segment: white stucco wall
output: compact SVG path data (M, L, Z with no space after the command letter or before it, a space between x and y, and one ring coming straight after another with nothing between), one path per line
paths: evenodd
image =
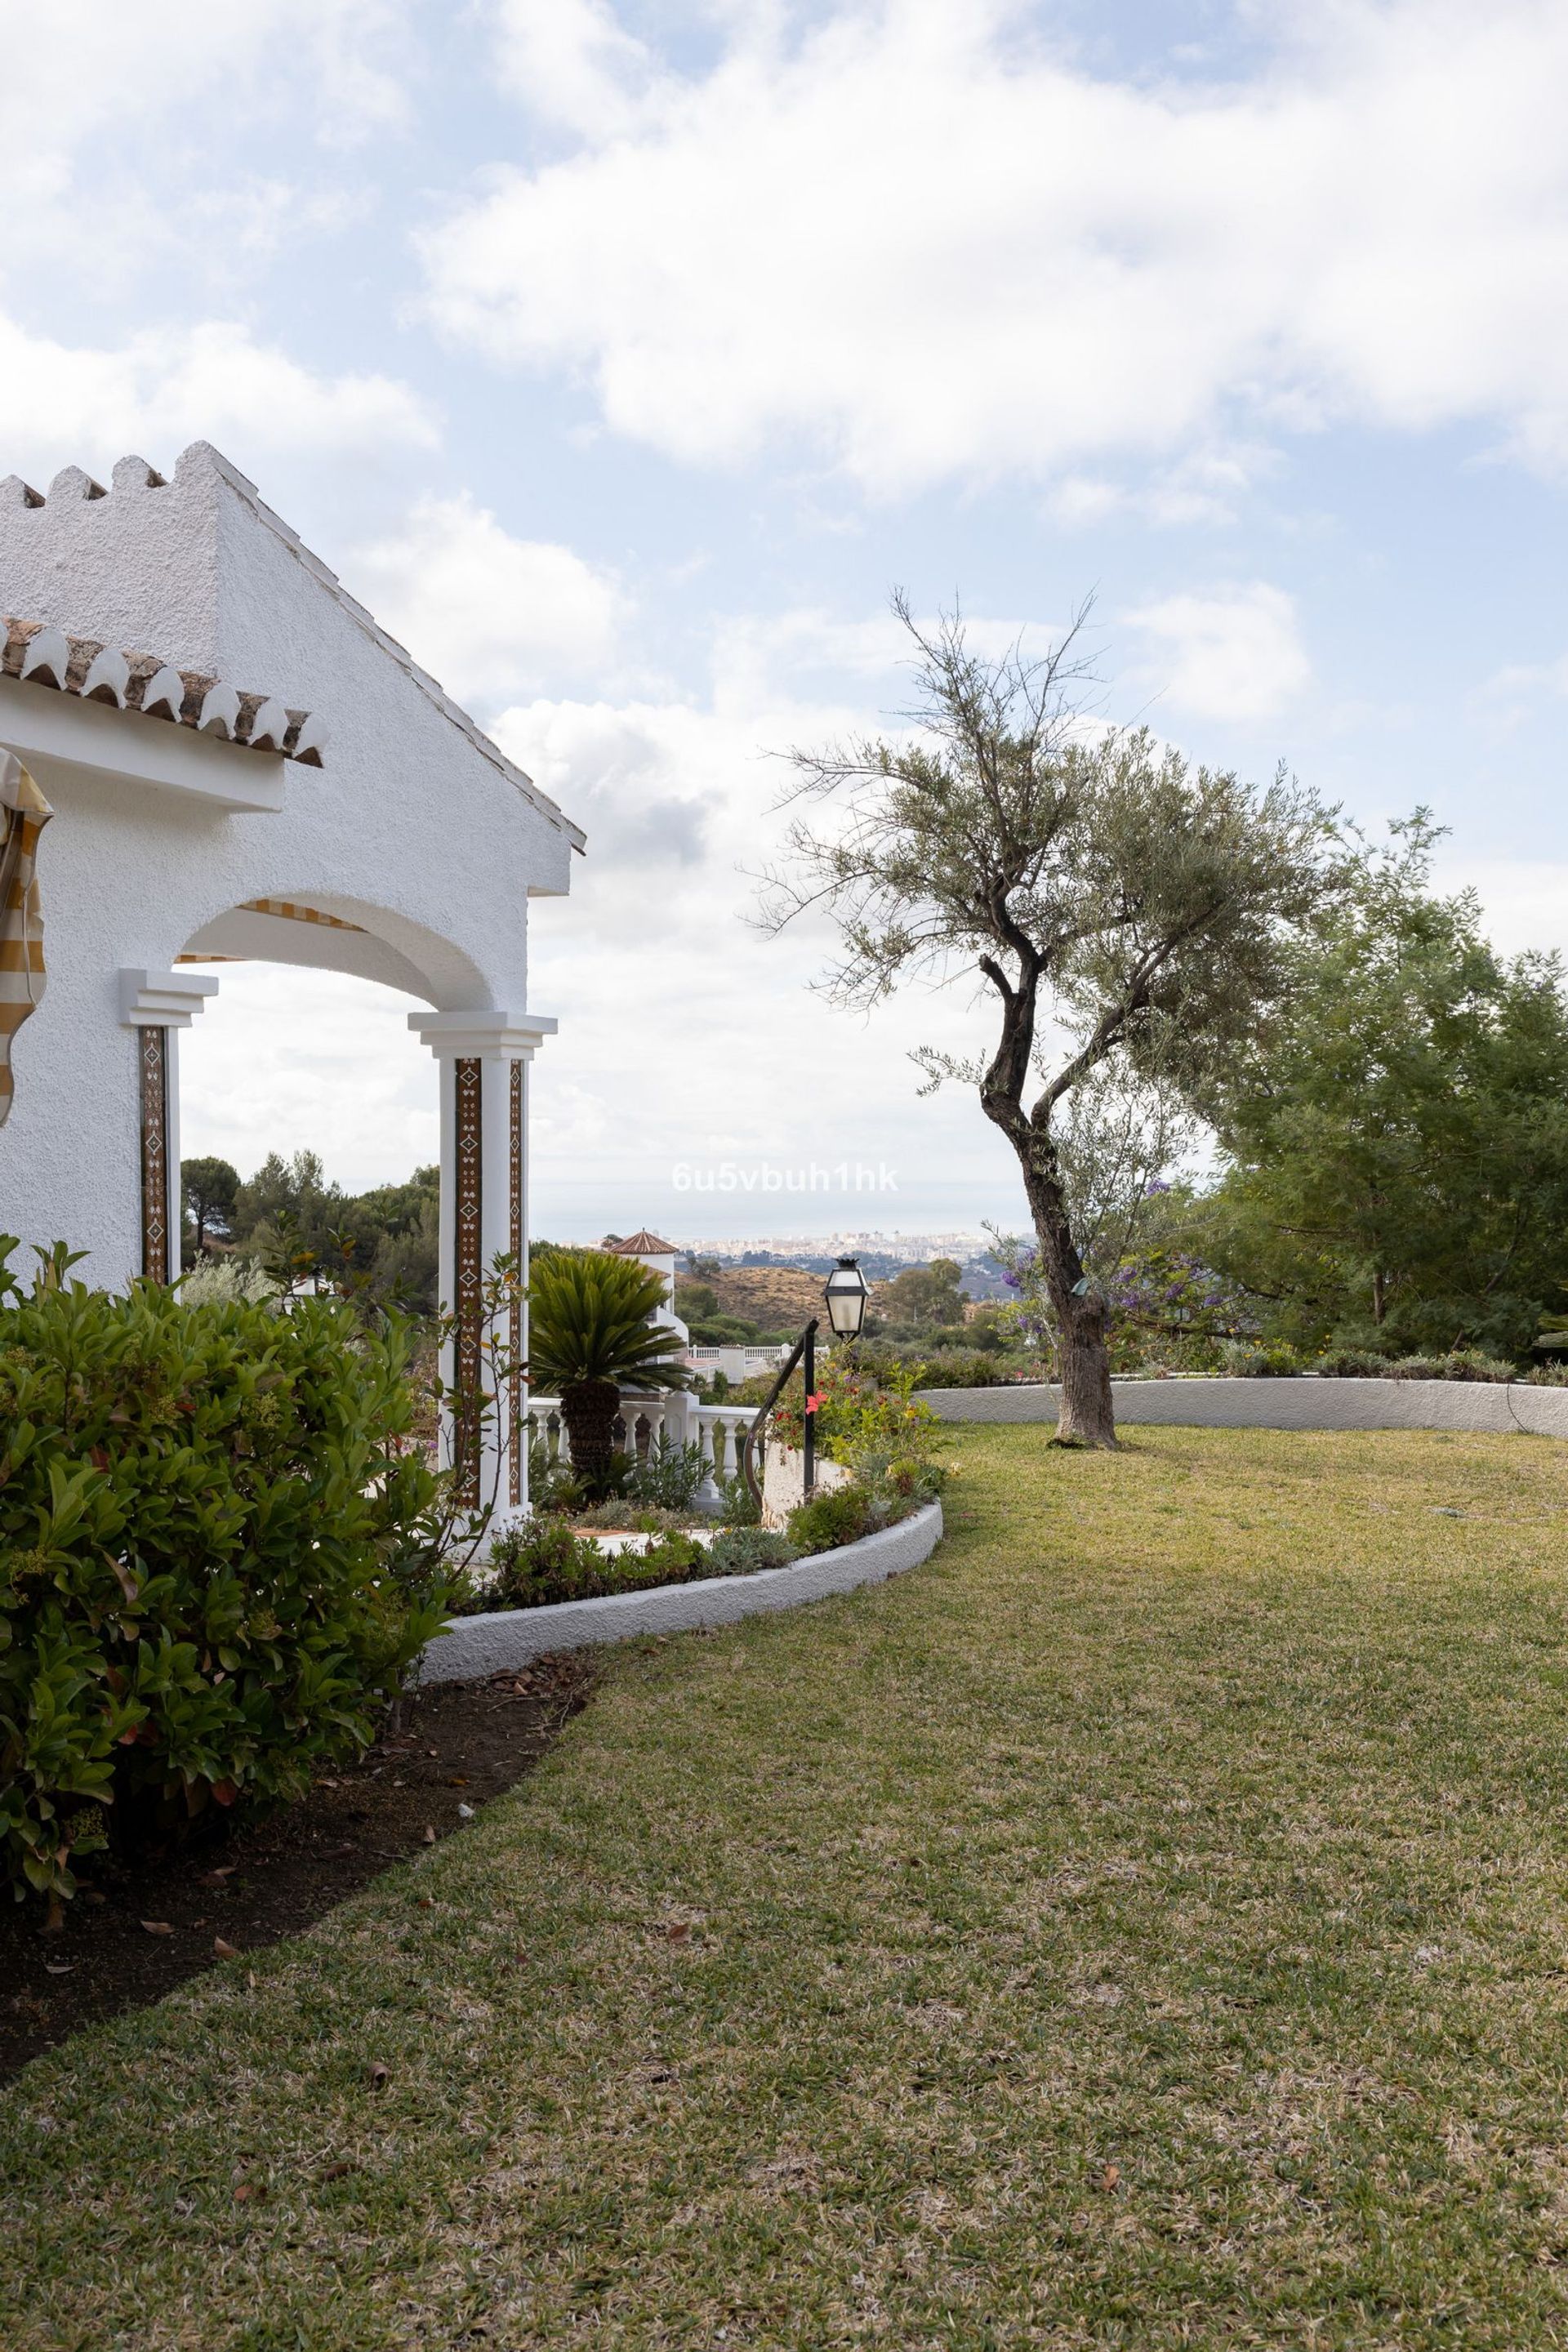
M1301 1430L1436 1429L1568 1436L1568 1390L1521 1384L1305 1377L1300 1378L1180 1379L1112 1381L1118 1423ZM920 1400L943 1420L968 1423L1054 1424L1058 1417L1057 1390L1047 1384L920 1391Z
M40 507L26 504L17 485L0 485L0 610L216 676L321 717L329 734L321 769L281 761L282 810L237 813L130 781L104 783L61 766L37 774L56 811L40 849L48 991L15 1045L16 1105L0 1136L0 1226L34 1242L62 1236L90 1252L89 1278L117 1284L137 1264L140 1186L134 1034L119 1023L117 974L125 967L167 971L192 938L245 899L302 900L360 925L388 950L382 962L352 935L278 920L268 927L273 960L374 971L446 1011L527 1008L527 898L566 890L575 832L373 624L216 452L197 444L163 488L124 466L108 497L87 497L85 477L61 477ZM127 737L165 721L92 708L79 715L101 738L106 719ZM51 691L22 683L13 696Z
M784 1568L626 1594L458 1619L426 1647L419 1665L423 1682L476 1678L526 1664L539 1656L607 1642L663 1635L737 1622L744 1616L789 1609L849 1591L907 1571L928 1559L944 1532L941 1504L932 1502L899 1523L847 1546L802 1559Z

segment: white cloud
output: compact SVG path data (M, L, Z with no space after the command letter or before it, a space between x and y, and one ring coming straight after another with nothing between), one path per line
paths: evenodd
M824 450L874 492L896 493L946 477L1094 467L1205 441L1239 414L1268 430L1352 417L1406 430L1476 421L1539 464L1568 463L1568 149L1559 121L1568 64L1568 16L1557 0L1358 0L1278 10L1279 46L1247 81L1118 82L1065 62L1002 0L858 0L786 37L784 11L734 10L718 62L683 75L647 67L604 6L543 10L519 3L506 13L514 60L521 25L533 17L535 89L558 121L585 122L602 97L608 136L533 171L504 169L425 243L429 310L447 331L512 364L583 372L611 426L687 462L734 464L771 440Z
M1543 699L1568 697L1568 654L1546 663L1505 665L1486 679L1470 698L1471 708L1489 723L1510 730L1519 726L1538 709Z
M676 1163L738 1158L748 1166L892 1166L900 1178L896 1193L825 1192L810 1199L810 1223L927 1226L951 1220L960 1193L977 1214L1016 1214L1011 1164L971 1097L921 1099L908 1049L928 1040L957 1047L972 1038L976 1018L966 991L909 992L867 1020L837 1012L809 990L830 945L825 926L810 922L770 940L746 924L756 870L779 835L774 807L785 773L770 753L878 726L879 712L858 694L861 674L827 681L818 698L802 692L796 663L815 660L817 616L783 615L777 623L732 624L716 636L709 690L700 700L592 705L540 701L502 714L496 737L587 829L588 856L574 863L570 899L538 902L531 912L530 999L562 1018L561 1034L534 1066L538 1217L542 1231L647 1221L677 1233L779 1230L781 1202L763 1194L681 1194L670 1188ZM882 623L850 631L857 646L889 646Z
M6 468L46 475L53 465L69 461L102 467L133 446L165 447L202 436L221 443L242 467L273 453L361 452L367 445L430 447L438 436L430 411L408 389L382 375L314 373L236 324L222 322L146 330L116 347L68 346L0 316L0 452Z
M624 134L637 123L657 79L647 47L622 28L606 0L499 0L494 15L498 57L503 83L534 113L546 121L598 142Z
M695 865L708 855L710 837L707 799L710 724L700 711L683 705L585 703L542 700L504 710L490 730L505 751L587 831L595 868L622 866L644 878L650 868Z
M1128 623L1152 637L1162 652L1146 673L1157 690L1167 691L1172 701L1194 714L1224 719L1242 720L1271 715L1305 688L1311 667L1300 640L1293 600L1281 590L1262 582L1208 595L1181 594L1147 604L1124 615Z
M1132 482L1099 474L1069 473L1052 485L1048 503L1051 519L1068 527L1096 527L1114 514L1131 513L1159 528L1231 522L1236 519L1249 491L1278 467L1274 451L1260 445L1232 445L1195 448L1169 467L1156 467Z
M516 539L466 494L450 499L428 498L417 503L402 527L360 551L351 568L359 592L386 625L453 694L487 702L600 668L610 661L627 605L615 582L563 545Z
M122 0L79 0L71 9L32 9L25 28L9 33L0 86L0 128L9 179L19 173L36 191L58 183L75 152L133 122L144 126L164 113L179 117L184 146L223 121L209 121L205 93L215 82L229 84L247 127L271 115L304 121L331 144L406 119L404 80L411 0L143 0L130 25Z
M255 294L258 260L358 218L377 196L360 153L368 140L406 131L416 78L415 0L143 0L128 34L126 11L113 0L83 0L79 7L35 9L7 41L0 90L0 136L11 212L19 227L0 254L0 278L16 314L52 319L68 291L91 310L147 319L163 270L177 274L188 313L235 309L237 293Z

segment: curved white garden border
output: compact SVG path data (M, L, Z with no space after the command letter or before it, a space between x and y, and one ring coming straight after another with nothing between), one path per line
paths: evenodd
M1568 1389L1517 1384L1303 1376L1295 1378L1232 1378L1112 1381L1118 1423L1314 1431L1411 1428L1503 1433L1517 1431L1568 1438ZM1047 1383L978 1389L934 1389L919 1391L920 1399L944 1421L1000 1423L1054 1423L1058 1416L1057 1391Z
M420 1664L421 1682L475 1678L525 1664L542 1654L606 1642L731 1623L752 1613L786 1609L885 1579L916 1566L928 1557L943 1533L941 1505L933 1502L895 1525L847 1546L817 1554L782 1568L637 1592L461 1618L426 1647Z

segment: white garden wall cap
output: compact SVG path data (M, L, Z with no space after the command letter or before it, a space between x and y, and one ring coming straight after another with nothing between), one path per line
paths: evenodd
M1111 1381L1117 1423L1311 1432L1392 1429L1432 1429L1568 1437L1568 1388L1531 1384L1342 1377L1177 1376L1166 1379ZM921 1402L945 1422L1052 1424L1058 1417L1058 1391L1047 1383L1029 1383L972 1389L929 1389L918 1392Z
M0 653L0 676L211 734L246 748L272 752L302 765L321 766L324 732L310 713L287 709L274 698L240 689L196 670L184 670L156 656L123 651L38 621L6 617L0 621L5 635Z
M782 1568L526 1609L481 1613L455 1620L423 1653L416 1673L423 1683L473 1678L526 1664L538 1656L594 1644L733 1624L748 1615L773 1612L847 1593L907 1571L927 1559L944 1533L941 1504L934 1502L855 1543L794 1561Z

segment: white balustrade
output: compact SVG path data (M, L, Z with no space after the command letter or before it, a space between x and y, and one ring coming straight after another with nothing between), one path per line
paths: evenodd
M754 1417L756 1406L707 1403L684 1391L624 1395L616 1430L623 1450L629 1452L632 1433L637 1433L641 1459L658 1449L662 1438L672 1447L695 1443L700 1449L705 1474L701 1493L714 1499L721 1481L739 1475L746 1430ZM568 1465L571 1460L570 1444L559 1397L530 1393L527 1411L531 1444L541 1444L550 1461Z

